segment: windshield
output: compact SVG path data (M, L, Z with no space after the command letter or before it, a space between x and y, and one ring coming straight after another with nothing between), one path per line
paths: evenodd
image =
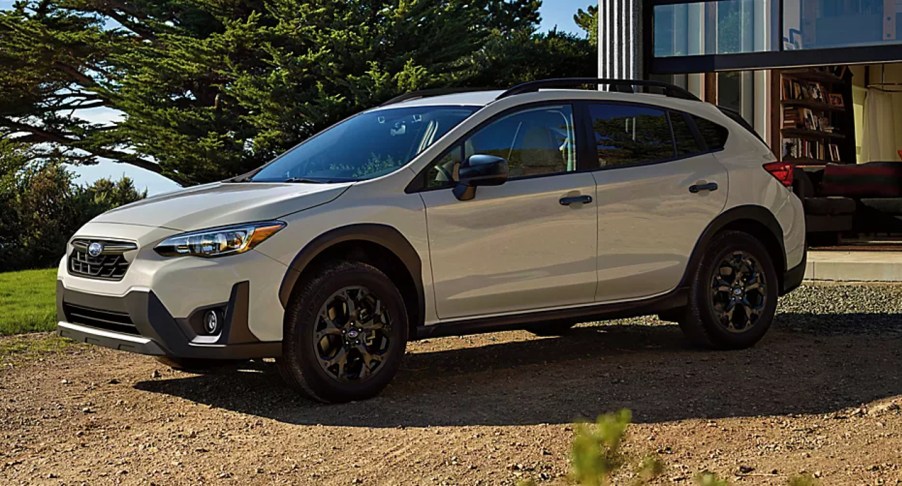
M321 133L292 149L264 167L250 179L254 182L334 182L367 180L390 173L403 166L457 125L476 111L475 107L431 107L387 109L363 113L348 119Z

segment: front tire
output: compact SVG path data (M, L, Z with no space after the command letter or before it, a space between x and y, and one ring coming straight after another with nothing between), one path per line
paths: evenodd
M392 281L379 269L362 262L344 262L331 267L304 281L294 294L287 308L282 357L277 360L279 371L288 384L310 398L326 403L339 403L367 399L379 394L389 383L397 372L404 354L408 337L408 318L402 295Z
M728 231L717 235L712 239L691 284L689 304L678 324L692 344L718 349L741 349L751 347L763 337L773 322L776 311L779 282L771 256L761 242L746 232Z

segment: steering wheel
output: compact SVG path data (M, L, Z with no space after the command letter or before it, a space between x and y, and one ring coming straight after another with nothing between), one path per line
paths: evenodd
M445 177L445 181L450 182L454 182L453 178L453 174L443 165L436 165L435 167L438 173ZM440 180L437 176L435 180Z

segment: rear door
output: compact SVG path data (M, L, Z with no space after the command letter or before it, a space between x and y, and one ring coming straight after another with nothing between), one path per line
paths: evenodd
M599 169L593 173L596 180L599 221L597 269L598 279L597 302L612 302L656 296L676 288L683 276L696 243L707 226L725 207L728 189L727 172L712 153L719 147L708 147L693 118L682 113L648 105L600 102L587 105L590 128L589 140L593 143ZM704 125L704 129L717 131L717 127Z

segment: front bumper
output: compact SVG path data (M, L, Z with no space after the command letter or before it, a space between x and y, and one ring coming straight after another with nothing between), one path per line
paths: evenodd
M151 290L133 290L122 296L110 296L81 292L65 288L62 281L57 283L58 334L77 341L140 354L190 359L233 360L276 357L281 356L281 342L260 342L248 329L249 297L249 282L240 282L234 285L228 302L196 309L186 319L175 319ZM204 311L214 308L222 310L224 321L220 333L214 336L202 335L201 321Z

